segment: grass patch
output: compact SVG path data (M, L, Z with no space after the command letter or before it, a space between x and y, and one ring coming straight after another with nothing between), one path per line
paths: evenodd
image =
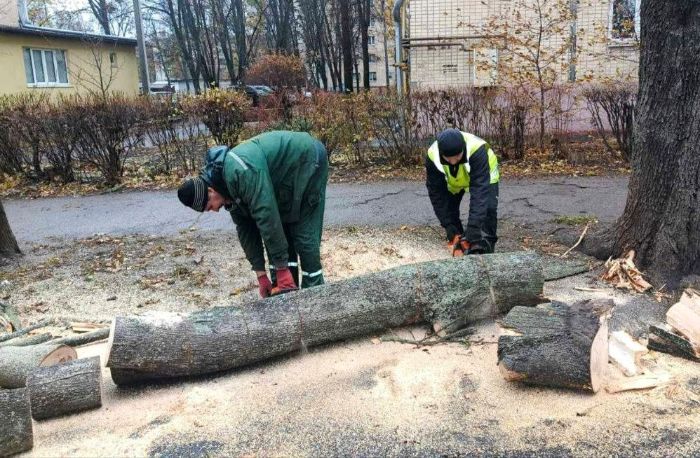
M559 216L552 220L554 223L562 225L575 226L590 223L596 223L598 219L594 216L590 215L563 215Z

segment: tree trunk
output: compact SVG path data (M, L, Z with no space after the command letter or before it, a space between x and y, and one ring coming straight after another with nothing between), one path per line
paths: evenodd
M350 93L353 91L353 49L352 34L351 11L351 5L349 1L341 1L339 6L340 12L341 43L342 59L343 67L344 93Z
M607 314L612 306L612 301L606 300L586 301L569 306L563 304L535 307L536 308L516 307L503 320L503 327L514 331L516 335L501 335L498 341L498 355L499 369L507 381L521 381L529 384L590 390L597 392L601 387L608 361L608 337Z
M77 355L74 349L67 346L61 345L42 344L42 345L19 347L10 346L6 347L0 347L0 387L9 388L20 388L25 386L27 377L31 371L38 367L48 366L76 359Z
M363 70L363 85L365 90L369 90L371 86L369 76L370 76L369 63L369 37L368 32L371 16L372 0L357 0L357 7L359 22Z
M605 235L600 243L595 240L583 247L584 251L593 252L599 256L607 254L620 255L630 249L636 250L638 266L648 274L655 287L677 288L683 276L700 273L700 61L700 3L694 1L666 2L659 0L645 0L641 6L641 44L639 93L635 116L635 129L631 164L632 172L625 211L611 232ZM596 253L592 245L597 244L605 248Z
M0 200L0 257L5 258L21 254L21 252L19 248L14 235L10 227L2 202Z
M389 55L388 50L388 29L386 17L386 0L381 0L381 13L380 15L382 23L383 31L383 47L384 55L385 77L385 83L387 88L391 87L392 85L390 81Z
M100 358L96 356L91 358L79 359L62 364L37 369L32 372L27 379L27 388L30 394L32 415L34 419L41 420L101 407L101 375Z
M30 403L28 393L25 388L10 390L0 390L0 412L2 412L2 421L0 421L0 456L9 456L29 450L33 447L33 427L31 417Z
M451 333L475 321L495 316L517 305L534 305L540 301L544 281L539 257L533 253L520 252L468 257L404 266L255 302L243 307L223 307L188 315L166 314L151 316L117 317L113 323L112 340L108 362L114 383L127 384L150 380L205 374L231 369L330 342L381 332L387 329L425 321L430 322L439 334Z

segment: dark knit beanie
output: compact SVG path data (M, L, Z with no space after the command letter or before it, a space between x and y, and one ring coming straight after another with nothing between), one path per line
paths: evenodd
M445 130L439 134L437 139L439 154L444 157L450 157L458 155L466 150L466 145L462 133L457 129L450 128Z
M196 177L198 178L189 179L182 183L178 190L178 198L184 205L189 207L198 212L203 212L206 206L208 199L208 185L202 178Z

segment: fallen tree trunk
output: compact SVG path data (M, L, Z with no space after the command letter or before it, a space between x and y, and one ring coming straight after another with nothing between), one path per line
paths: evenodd
M63 345L39 344L39 345L18 347L12 346L0 347L0 387L9 388L20 388L26 386L26 380L29 373L37 367L48 366L76 359L77 355L74 349Z
M31 416L29 396L25 388L9 390L0 390L0 412L2 412L2 421L0 421L0 456L9 456L29 450L33 447L33 428Z
M427 321L440 333L452 332L470 323L506 312L516 305L528 306L541 302L543 278L539 257L535 253L521 252L468 257L404 266L250 303L240 307L224 307L187 315L165 314L146 316L117 317L113 324L108 363L114 383L126 384L149 380L204 374L231 369L329 342L380 332L389 328Z
M613 301L605 300L593 300L580 302L571 306L564 304L553 304L531 308L516 307L504 318L502 325L506 330L515 333L500 336L498 342L498 362L500 371L506 380L524 382L529 384L592 390L596 393L601 387L608 361L608 334L607 317Z
M100 407L102 403L101 396L101 370L99 356L90 358L74 360L66 363L35 369L27 378L27 388L30 394L32 415L34 419L41 420Z

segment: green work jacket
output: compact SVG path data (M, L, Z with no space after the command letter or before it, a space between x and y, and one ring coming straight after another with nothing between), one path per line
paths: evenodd
M286 131L271 131L252 138L233 148L223 146L210 149L207 155L207 163L203 177L217 191L232 202L229 210L236 225L240 242L254 270L265 270L265 265L262 241L267 249L271 264L277 267L286 267L288 259L288 246L282 223L298 223L302 205L318 205L320 190L308 189L310 180L318 168L320 143L307 133Z

